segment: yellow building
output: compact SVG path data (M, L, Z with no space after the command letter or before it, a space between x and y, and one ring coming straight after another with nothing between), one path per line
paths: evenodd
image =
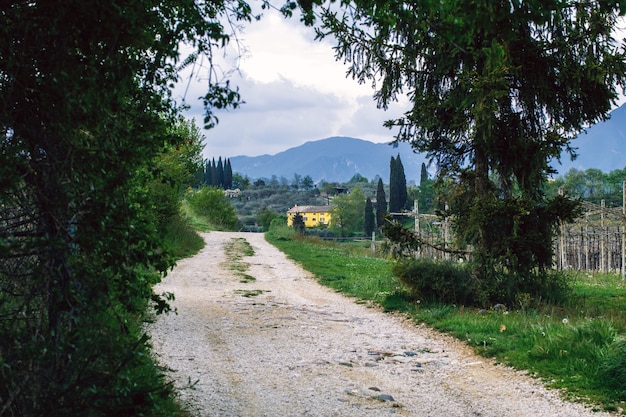
M288 226L292 226L294 216L299 213L303 218L306 227L316 227L322 225L330 226L331 220L330 206L300 206L296 205L287 211L288 222Z

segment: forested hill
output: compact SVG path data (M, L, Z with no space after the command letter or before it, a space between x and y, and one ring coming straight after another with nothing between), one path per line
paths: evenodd
M596 168L606 173L610 172L617 169L622 169L626 167L626 104L625 104L611 112L610 119L592 126L572 141L572 147L577 148L578 157L572 162L567 154L562 157L561 164L556 163L552 165L558 170L559 175L563 175L572 168L580 170L585 170L591 168Z
M284 177L290 180L297 174L304 176L309 175L316 182L322 179L329 182L346 182L351 179L354 174L358 173L370 180L378 174L385 182L389 182L390 158L399 154L404 167L407 182L419 183L422 162L427 162L424 154L415 154L408 143L402 143L395 147L388 144L379 144L360 139L345 137L333 137L325 139L309 142L274 155L263 155L255 157L239 156L230 158L234 172L252 179L263 178L270 179L274 174L277 178Z

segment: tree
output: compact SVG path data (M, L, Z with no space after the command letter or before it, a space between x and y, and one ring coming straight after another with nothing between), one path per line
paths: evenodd
M423 161L421 166L420 181L420 186L421 186L427 182L428 180L429 182L429 175L427 170L426 165Z
M217 187L219 183L219 180L217 168L217 164L214 158L213 158L210 165L210 174L211 184L207 183L206 186Z
M205 163L204 170L204 178L203 176L204 181L203 183L208 186L212 185L213 183L213 171L211 162L208 159Z
M375 217L373 209L373 205L371 199L368 197L366 200L364 211L364 231L366 236L371 236L375 228Z
M389 211L392 213L398 213L405 209L406 209L407 199L408 197L406 185L406 179L403 166L399 154L396 158L392 157L390 161L389 206Z
M260 224L263 229L263 231L268 231L271 223L273 219L279 217L279 214L267 208L264 208L258 215L258 223Z
M138 185L145 184L143 191L152 204L142 207L147 212L153 212L155 225L161 234L165 234L165 229L173 219L179 216L182 195L187 188L191 187L195 180L194 174L202 169L205 163L202 159L203 137L194 122L187 121L181 117L178 121L169 128L169 135L176 138L176 145L165 143L161 152L154 157L151 162L137 170Z
M419 209L420 213L429 213L433 211L435 200L434 182L429 176L425 163L422 163L418 199Z
M293 218L292 221L292 226L297 233L303 234L305 230L305 224L304 219L301 213L296 213Z
M224 189L224 167L221 156L218 158L218 162L216 167L217 179L217 183L216 185L220 188Z
M232 187L237 188L241 189L239 190L244 190L248 188L250 184L250 180L247 176L243 178L240 174L236 173L233 176L232 183Z
M224 189L230 189L232 188L233 178L232 168L231 166L230 159L226 159L226 161L224 167Z
M611 33L616 27L616 19L626 6L617 2L578 1L542 2L502 2L462 0L411 3L395 0L383 1L366 0L357 2L344 1L344 9L322 8L320 36L331 33L337 41L337 57L349 63L349 73L361 81L377 80L376 100L384 108L401 93L407 92L412 104L402 118L386 122L387 127L398 127L397 141L405 141L437 162L439 177L447 179L449 212L455 219L458 244L474 246L475 276L480 279L497 279L493 274L508 271L521 277L511 285L516 290L524 290L522 276L548 268L552 263L551 243L554 227L559 221L575 214L576 206L560 196L546 200L541 189L552 170L548 163L570 149L570 140L585 126L606 118L617 96L617 87L625 84L626 64L624 50L618 50Z
M301 184L303 189L308 190L314 188L314 182L311 176L310 175L306 175L302 180Z
M295 173L292 182L291 186L292 186L294 190L299 190L301 186L302 182L302 176L299 174Z
M379 178L377 186L376 199L376 223L379 230L383 226L385 217L387 213L387 206L386 197L383 184L382 179Z
M351 184L355 184L363 182L368 182L367 178L366 178L362 175L358 173L357 173L352 176L352 177L348 182Z
M237 214L229 199L221 188L211 187L203 187L188 197L189 204L195 213L199 216L206 218L209 223L218 230L236 230L239 226Z
M349 236L355 233L363 230L365 207L365 197L359 187L355 187L349 194L344 193L337 196L332 200L331 214L332 224L331 228L338 231L341 236Z
M148 341L142 334L142 319L149 305L160 311L167 309L167 298L155 295L152 288L175 262L164 246L158 227L158 190L152 187L159 178L178 186L181 176L153 170L181 167L169 158L187 146L186 137L175 129L178 118L169 87L179 79L178 70L229 42L229 29L222 21L250 20L252 14L246 2L170 2L153 0L80 2L30 1L7 0L0 3L0 225L0 345L2 414L15 416L104 415L167 415L156 403L170 394L171 388L152 362ZM214 108L238 107L239 95L225 83L216 83L214 67L207 75L205 126L215 125ZM182 49L194 51L191 56L181 56Z

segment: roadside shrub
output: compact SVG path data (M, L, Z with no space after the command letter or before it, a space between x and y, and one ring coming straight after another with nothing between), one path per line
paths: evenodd
M271 223L275 218L279 217L279 214L267 208L265 208L262 212L258 214L257 218L257 222L260 224L263 229L263 231L268 231L270 227Z
M223 190L212 187L204 187L188 196L189 205L196 215L205 217L212 226L219 230L235 230L239 228L239 223L236 212L229 199L224 194Z
M535 303L539 301L557 303L566 299L571 292L571 281L568 275L555 271L547 271L529 272L525 274L507 271L502 269L490 268L480 273L476 273L477 266L473 263L460 264L448 261L436 261L428 259L403 259L394 266L393 271L401 283L407 286L414 297L420 298L431 301L461 305L485 307L500 303L511 306L519 304L519 294L525 294Z
M280 240L291 240L296 234L293 228L287 225L287 216L283 215L276 218L271 221L269 231L267 232L273 239Z
M204 247L205 243L203 239L190 224L190 220L180 214L178 214L169 219L165 227L164 237L164 244L176 259L180 259L186 257L194 255Z
M428 259L414 259L397 263L393 268L393 273L398 277L399 281L407 287L414 297L432 301L440 301L446 303L475 304L479 289L476 282L472 278L470 269L462 265L458 265L451 262L439 262Z

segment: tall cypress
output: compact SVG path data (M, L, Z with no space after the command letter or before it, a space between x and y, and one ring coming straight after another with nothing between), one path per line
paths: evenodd
M383 183L381 178L379 178L377 187L376 198L376 223L378 228L382 227L384 220L384 218L387 212L387 206L386 195L384 189Z
M408 197L406 186L406 179L403 166L399 155L395 158L391 156L390 167L390 182L389 211L392 213L398 213L405 209Z
M426 164L423 162L422 161L421 167L420 182L420 186L424 185L427 183L425 182L429 180L428 170L427 172Z
M217 171L217 186L221 188L224 188L224 168L221 156L220 156L218 160L216 171Z
M396 167L396 173L397 177L396 179L398 187L399 209L402 210L407 208L408 199L408 195L406 182L406 178L404 169L399 153L395 161Z
M208 185L216 187L218 186L218 182L217 165L215 160L213 157L211 165L211 184L208 184Z
M400 207L399 203L398 184L397 166L396 165L395 158L392 156L390 160L390 168L389 191L389 213L395 213L399 212Z
M229 159L225 159L224 170L224 189L231 189L232 187L232 169L231 164Z
M366 237L370 236L373 232L375 228L375 217L373 207L372 200L368 197L366 200L364 211L364 229Z
M212 166L210 160L205 161L204 174L204 185L209 186L213 185L212 184Z

